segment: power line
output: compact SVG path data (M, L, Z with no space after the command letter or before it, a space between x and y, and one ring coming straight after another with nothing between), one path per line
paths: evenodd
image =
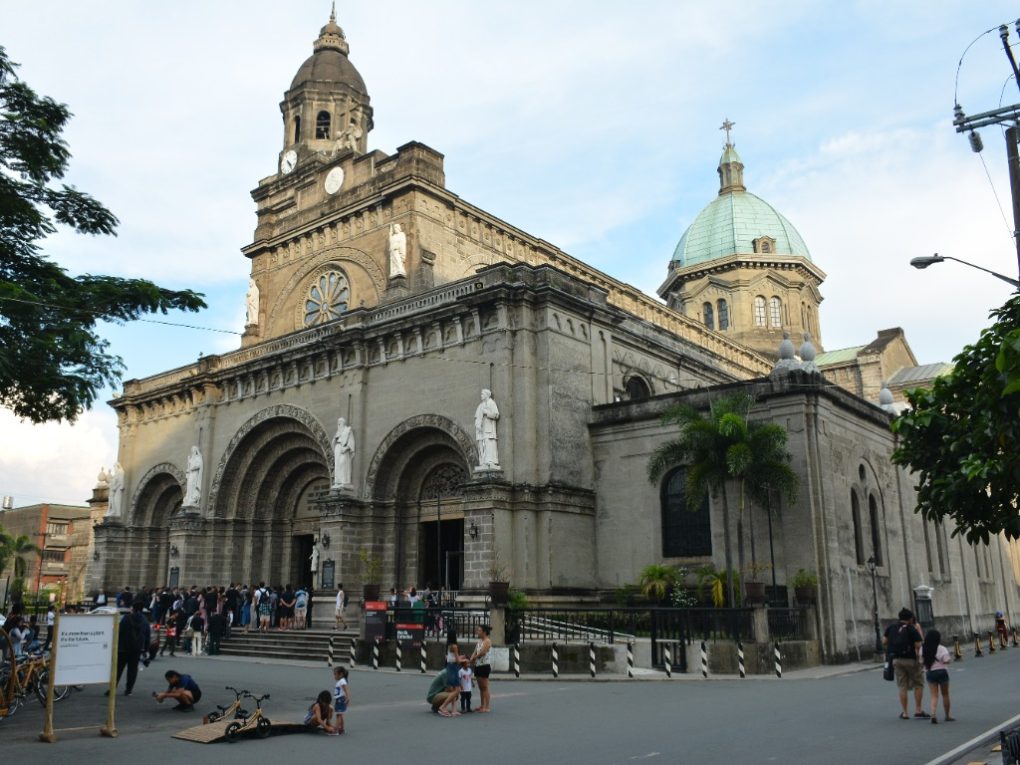
M108 316L103 312L82 308L67 306L20 298L0 296L0 301L5 301L50 308L71 313L87 314L98 317L104 317ZM127 320L206 331L239 335L244 334L234 330L230 330L156 319L137 318Z

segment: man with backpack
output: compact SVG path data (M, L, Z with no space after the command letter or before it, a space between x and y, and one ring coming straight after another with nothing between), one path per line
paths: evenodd
M924 680L921 663L918 657L918 652L923 642L923 638L915 624L914 615L909 609L903 608L898 615L899 622L890 625L886 630L883 640L887 653L891 655L901 708L900 719L910 720L907 708L909 691L913 688L916 708L914 718L930 718L929 714L923 711L922 705Z

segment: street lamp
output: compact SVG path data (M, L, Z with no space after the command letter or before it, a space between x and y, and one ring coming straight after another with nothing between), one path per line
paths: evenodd
M873 555L867 559L867 566L872 578L873 598L873 616L875 635L875 650L876 654L881 654L883 650L878 613L876 574L877 563Z
M1003 281L1009 284L1016 289L1020 291L1020 281L1011 278L969 262L950 256L941 256L936 253L931 256L916 257L910 260L910 265L918 269L924 269L931 265L949 260L955 261L990 274Z

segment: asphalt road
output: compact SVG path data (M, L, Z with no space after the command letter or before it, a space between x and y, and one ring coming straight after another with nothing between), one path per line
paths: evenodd
M926 763L1019 712L1020 691L1015 679L1020 668L1020 648L979 659L968 658L950 670L956 723L932 725L926 720L900 721L893 683L884 682L877 670L816 679L596 681L494 680L493 714L444 719L428 713L423 698L431 676L356 669L351 675L352 707L347 716L348 735L337 738L305 734L205 745L171 739L171 732L200 722L200 713L229 700L223 685L238 685L273 695L266 708L271 718L298 720L318 691L332 686L327 668L221 659L161 659L140 675L133 697L118 696L118 739L101 739L95 730L58 733L59 742L45 745L36 740L43 723L42 708L34 701L0 725L5 761L51 756L55 762L200 763L316 762L338 757L361 763L440 763L478 761L494 765L528 763L580 763L624 765L635 763L861 763ZM195 675L205 694L198 713L177 713L152 701L150 691L163 689L162 673L170 667ZM56 706L56 728L102 724L106 710L101 688L91 687Z

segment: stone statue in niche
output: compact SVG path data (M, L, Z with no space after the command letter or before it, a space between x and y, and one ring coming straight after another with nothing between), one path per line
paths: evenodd
M345 417L338 418L337 430L332 442L334 451L334 474L333 487L337 488L348 487L352 486L352 475L353 459L355 452L355 437L352 429L346 422Z
M362 129L359 124L359 112L354 112L350 118L349 125L338 137L334 145L334 155L347 150L358 151L360 140L364 134Z
M259 315L259 289L254 279L250 279L247 293L246 294L246 314L245 327L257 326Z
M309 557L313 583L313 589L318 589L319 562L320 557L319 544L319 538L316 538L313 544L311 555Z
M119 520L122 516L124 491L125 487L124 472L121 464L117 462L109 478L108 510L104 518Z
M499 463L497 445L497 422L499 418L499 410L488 389L482 389L481 394L481 401L475 412L475 431L479 460L478 469L499 470Z
M406 276L406 234L404 233L400 224L391 224L389 230L389 240L388 244L389 256L389 278Z
M183 505L187 507L198 507L201 502L201 489L203 470L203 459L199 448L196 444L191 449L187 462L185 495Z

